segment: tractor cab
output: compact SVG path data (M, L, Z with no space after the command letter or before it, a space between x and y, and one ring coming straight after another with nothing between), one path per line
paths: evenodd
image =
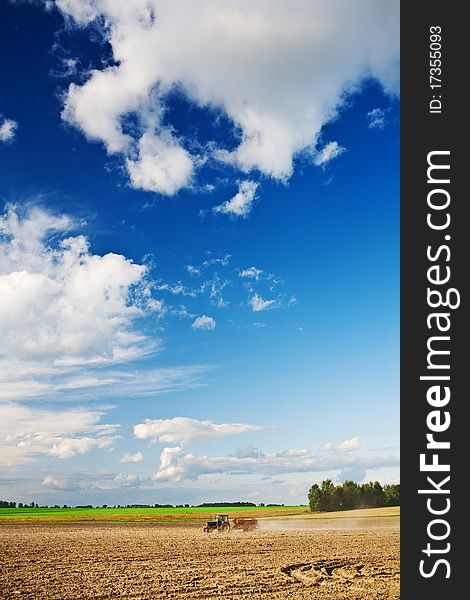
M218 524L219 525L221 525L223 523L228 523L229 521L229 515L224 513L220 513L215 515L215 518Z
M209 533L212 531L216 530L220 532L225 532L230 530L229 515L225 513L216 513L214 521L208 521L204 527L203 531Z

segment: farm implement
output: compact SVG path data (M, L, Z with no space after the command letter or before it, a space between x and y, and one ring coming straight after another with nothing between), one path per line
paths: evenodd
M205 532L209 533L212 531L229 532L231 528L245 531L251 531L255 529L258 523L257 519L249 518L237 518L233 519L232 527L230 524L229 515L220 513L215 515L215 520L207 522L203 530Z
M257 519L251 518L235 518L233 521L233 528L236 529L241 529L244 531L251 531L255 529L257 527L258 523Z

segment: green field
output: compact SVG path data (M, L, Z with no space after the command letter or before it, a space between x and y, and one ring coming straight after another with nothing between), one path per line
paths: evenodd
M221 507L158 508L0 508L0 523L27 522L84 522L88 521L117 522L137 522L141 521L152 522L203 522L211 519L216 512L227 513L233 518L240 516L272 517L277 516L300 515L308 512L308 508L304 506L263 507L259 506Z

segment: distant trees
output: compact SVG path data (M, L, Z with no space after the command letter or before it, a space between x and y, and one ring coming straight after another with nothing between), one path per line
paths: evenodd
M390 485L385 485L384 487L385 501L386 505L391 506L400 506L400 484L392 484Z
M28 504L27 503L17 502L19 503L0 500L0 508L39 508L39 504L32 502ZM44 508L47 508L47 506L44 506L40 508Z
M255 503L251 502L247 502L241 501L243 502L207 502L197 505L197 507L233 507L244 506L255 507L256 505Z
M323 512L343 510L358 508L366 508L388 506L398 506L400 503L400 484L386 485L382 487L380 483L376 481L363 484L359 484L349 480L339 485L335 485L330 479L326 479L319 484L313 484L308 493L308 499L310 510L314 512Z

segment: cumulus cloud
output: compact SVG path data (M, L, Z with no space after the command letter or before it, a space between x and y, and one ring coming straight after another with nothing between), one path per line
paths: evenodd
M122 456L119 462L126 463L137 463L142 461L143 459L143 455L141 452L137 452L133 454L131 453L127 453Z
M314 164L317 166L323 166L330 162L345 152L345 148L340 146L336 141L332 141L327 144L319 151L315 153L314 158Z
M117 438L116 433L119 429L119 425L101 423L106 411L101 410L82 408L57 409L31 408L14 403L0 404L0 466L13 466L33 462L41 455L54 457L60 459L67 459L77 455L86 453L94 449L110 449Z
M0 142L8 143L13 141L15 137L18 128L18 124L15 120L9 119L3 119L0 123Z
M389 109L375 108L366 114L367 124L368 129L384 129L388 123L388 115Z
M193 165L190 155L167 133L157 137L147 131L139 141L139 156L137 160L127 160L127 166L132 186L143 190L157 192L168 195L172 195L180 189L188 184L193 171Z
M193 329L201 330L214 331L216 327L216 321L211 317L203 315L196 318L192 324Z
M14 206L9 206L4 216L0 218L0 348L0 354L11 359L62 361L66 363L92 362L117 359L119 355L136 356L146 351L145 339L132 331L132 321L142 312L131 294L142 286L146 269L121 255L110 253L103 256L91 254L86 236L65 237L66 232L74 227L70 217L53 215L35 207L22 217Z
M249 301L252 308L253 312L258 312L266 310L271 308L275 308L276 304L277 304L276 300L265 300L259 295L255 293L250 299Z
M345 451L347 452L358 449L360 446L360 438L356 436L350 439L345 440L337 444L331 443L333 442L328 442L323 446L321 448L322 451L331 452L341 452Z
M159 339L140 334L138 319L145 316L161 317L167 310L165 303L151 296L155 289L145 266L136 264L126 257L113 253L98 255L91 252L87 238L75 231L83 225L66 215L54 215L40 208L30 208L23 212L10 205L0 219L0 401L15 401L46 398L50 401L79 400L101 397L109 398L153 395L201 386L201 375L210 368L206 365L190 365L161 368L133 367L131 361L152 356L159 348ZM96 442L84 439L79 443L58 443L54 451L57 457L88 450Z
M143 422L134 426L134 436L139 439L148 439L155 443L159 442L164 443L173 443L183 445L197 439L211 439L242 434L242 433L258 431L263 428L262 426L243 423L215 423L209 420L198 420L186 417L176 417L169 419L147 419Z
M221 3L217 0L130 0L126 3L106 0L55 0L56 5L71 26L81 28L94 22L100 22L99 30L109 44L114 60L86 74L84 82L78 80L69 86L65 99L63 118L83 131L88 138L103 143L109 153L123 155L132 186L171 195L191 182L197 165L210 155L213 159L233 165L245 172L256 169L265 175L284 180L292 175L294 157L304 150L314 148L323 125L338 115L348 93L356 91L365 77L375 77L387 92L398 92L399 18L399 1L363 0L352 3L341 0L297 0L294 11L288 2L230 0ZM177 87L195 104L225 112L239 134L237 147L207 147L190 151L192 141L175 135L167 109L169 95ZM135 127L125 127L127 117L132 117Z
M250 214L258 185L258 184L252 181L242 181L239 185L239 189L237 193L234 197L220 205L214 207L213 212L218 213L227 214L232 216L245 218Z
M78 437L76 438L65 438L54 442L48 453L50 455L62 459L70 458L78 454L84 454L95 448L100 449L109 448L112 444L115 438L103 437L105 438L83 437Z
M332 470L377 468L385 466L395 466L399 464L399 458L394 456L353 457L342 455L327 458L315 456L303 449L291 449L272 453L250 452L241 455L217 456L195 455L191 453L185 453L182 446L164 448L161 454L159 467L154 479L161 481L180 481L186 479L197 479L201 476L215 474L239 474L269 476L292 473L312 473Z

